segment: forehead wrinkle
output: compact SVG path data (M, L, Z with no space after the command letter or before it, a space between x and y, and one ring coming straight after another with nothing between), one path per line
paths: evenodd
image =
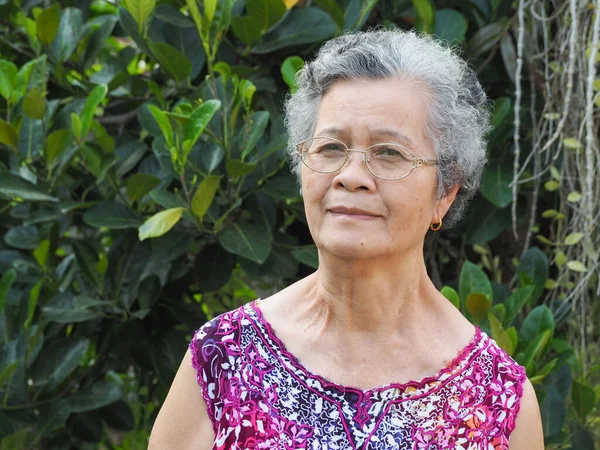
M369 134L371 141L375 136L380 141L389 137L393 138L395 142L412 149L416 148L416 145L410 137L398 130L390 128L379 128L374 130L369 130ZM338 138L346 136L348 134L346 130L335 126L330 126L318 131L315 135L323 136L327 135L331 135Z
M371 136L375 136L381 138L392 137L395 141L410 148L416 148L416 146L412 139L407 135L398 130L389 128L379 128L369 132Z

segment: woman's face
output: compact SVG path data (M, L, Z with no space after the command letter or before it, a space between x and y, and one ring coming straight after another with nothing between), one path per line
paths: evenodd
M408 177L397 181L386 181L376 178L369 171L360 152L350 152L349 160L340 171L328 174L314 172L302 164L302 190L308 223L312 236L320 251L354 259L400 255L404 252L422 248L424 237L430 224L439 222L451 204L455 195L449 195L436 202L437 184L437 166L422 166L414 169ZM422 158L435 159L436 155L426 133L428 107L423 87L414 82L393 80L354 80L335 82L322 99L314 136L328 136L343 141L350 148L363 150L375 143L400 143Z

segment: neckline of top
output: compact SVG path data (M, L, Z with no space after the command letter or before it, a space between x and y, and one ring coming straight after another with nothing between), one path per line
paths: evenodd
M245 308L251 306L247 310L256 322L263 326L267 332L268 336L274 344L278 352L285 356L292 366L304 374L306 378L316 380L325 388L333 389L346 393L350 392L358 394L362 398L367 398L373 396L380 396L391 397L384 394L390 391L395 391L391 394L395 399L400 398L412 397L423 394L429 394L432 390L436 390L464 368L468 366L468 362L475 353L474 350L479 346L486 335L479 326L475 325L475 333L467 345L458 351L454 358L434 375L425 377L420 380L412 380L404 382L393 382L382 386L366 389L341 385L311 371L292 353L288 350L285 344L277 335L271 325L266 319L257 303L260 298L246 304ZM445 374L449 374L441 383L439 379Z

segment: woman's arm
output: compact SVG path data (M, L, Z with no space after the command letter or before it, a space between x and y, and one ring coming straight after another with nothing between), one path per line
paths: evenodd
M215 436L205 403L202 397L201 390L196 381L196 374L191 363L191 352L188 350L177 372L166 399L159 412L151 433L148 450L208 450L212 449Z
M516 421L515 428L509 438L509 450L544 450L544 443L541 419L538 402L536 396L535 391L529 379L526 379L524 385L520 408Z

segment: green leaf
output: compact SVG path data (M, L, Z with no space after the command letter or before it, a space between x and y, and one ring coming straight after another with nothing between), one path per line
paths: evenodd
M80 141L82 140L82 123L80 118L77 114L73 113L71 113L71 129L75 137Z
M585 428L581 427L577 427L574 431L570 436L571 450L575 449L580 450L597 450L597 446L598 441L595 436L593 430L594 424ZM597 57L596 61L600 60L600 57Z
M268 181L262 189L262 192L276 199L286 200L291 199L296 199L300 197L298 183L295 177L289 173L278 175Z
M241 17L237 16L232 18L232 22L231 27L233 32L237 38L248 46L251 46L259 40L262 34L260 19L247 16Z
M27 331L30 327L36 308L40 293L44 283L44 279L40 279L34 286L30 291L28 305L28 309L26 318L24 323L24 327Z
M493 313L488 314L488 319L491 327L492 337L499 346L506 351L509 356L512 356L514 349L512 341L510 337L498 319Z
M461 270L459 285L460 298L462 302L466 302L469 295L473 293L479 293L484 295L489 300L493 299L493 292L491 284L488 278L481 268L474 264L466 260Z
M191 206L192 212L202 221L204 215L211 204L216 194L221 178L221 176L209 176L202 180L192 199Z
M595 391L587 385L574 381L572 385L571 396L575 409L582 421L585 421L590 412L593 410L596 402L596 398Z
M497 22L485 26L476 32L469 42L467 48L467 52L470 57L476 57L490 50L497 45L504 34L506 25L504 20Z
M41 154L43 149L44 138L45 138L42 120L32 119L23 114L19 132L19 144L18 151L23 158L27 160L31 160Z
M45 385L47 388L52 389L60 385L71 373L75 371L80 364L89 346L89 339L82 339L64 338L52 342L46 346L40 356L33 365L31 372L35 374L34 381L34 386L40 386Z
M512 202L512 188L510 187L513 177L511 166L497 163L492 164L487 166L483 174L481 182L481 192L486 199L499 208L504 208Z
M0 119L0 144L4 144L13 148L16 149L18 144L18 137L17 132L13 125L10 123Z
M34 226L17 226L9 229L7 233L4 236L4 242L9 246L20 249L34 249L40 244L40 236L39 229Z
M144 224L139 227L138 232L139 240L142 241L148 238L158 237L163 235L169 231L180 219L185 208L181 207L164 210L158 213L149 218Z
M219 242L223 248L229 252L246 258L257 263L261 264L268 258L272 245L272 236L269 229L251 224L245 224L231 223L222 230L218 236Z
M291 93L295 93L297 90L296 75L299 70L303 67L304 63L303 59L297 56L290 56L286 58L281 66L281 73L284 80L290 89Z
M318 251L316 245L307 245L303 246L298 246L293 249L291 253L294 258L303 264L314 269L317 269L319 264L318 259Z
M46 99L41 90L38 86L36 86L29 90L24 99L22 105L23 112L28 116L33 119L43 119L46 107Z
M77 392L67 399L72 412L83 412L97 409L113 403L121 399L121 392L120 388L117 384L104 381L99 381L91 385L87 386Z
M504 65L506 72L509 77L513 82L516 74L517 59L516 50L510 33L507 33L502 37L500 46L501 54Z
M16 278L16 273L15 269L10 269L2 274L2 276L0 279L0 314L2 314L6 301L7 295L10 289Z
M494 111L493 115L491 119L491 123L494 129L498 128L504 123L512 108L512 103L510 97L499 97L494 100Z
M101 276L97 269L99 258L94 248L85 242L75 241L73 243L73 250L79 267L84 276L96 287L100 290L103 284Z
M573 191L568 194L567 199L569 202L576 203L580 201L582 199L583 195L578 191Z
M212 142L208 142L202 149L200 157L200 161L207 173L211 173L217 168L222 161L225 155L224 148Z
M442 9L435 12L435 29L434 34L440 39L446 40L450 42L455 41L464 41L468 25L468 23L464 15L454 9Z
M138 30L141 34L145 24L152 13L156 5L156 0L127 0L122 2L123 6L127 9L138 25Z
M247 15L258 21L261 31L265 32L268 30L281 19L287 10L286 6L282 0L247 0L246 5Z
M131 201L137 201L146 195L160 184L160 179L155 176L142 173L137 173L132 175L127 179L126 192Z
M174 194L166 190L158 189L152 190L149 195L151 199L164 208L175 208L185 206L185 204Z
M174 147L174 141L172 125L171 125L169 117L165 113L164 111L153 105L148 105L148 109L154 118L156 122L159 126L166 141L169 147Z
M543 392L545 395L543 399L540 403L540 409L544 434L544 436L551 436L557 434L563 427L565 421L566 415L565 400L554 384L545 382Z
M55 4L43 10L35 19L37 35L39 37L40 41L47 45L51 44L55 37L59 27L61 10L60 5Z
M131 14L128 10L121 6L118 10L118 15L120 24L127 33L133 40L136 44L143 52L147 54L152 54L147 44L146 40L138 30L138 24Z
M415 28L420 31L423 31L429 34L433 34L435 27L435 6L431 0L411 0L416 13L415 24Z
M584 237L584 233L579 232L575 232L570 234L565 238L565 245L574 245L580 242L583 237Z
M511 215L510 208L498 208L484 200L473 204L472 215L473 219L469 223L465 232L468 244L481 244L490 241L499 235L511 225Z
M19 364L19 361L14 361L14 362L10 364L3 368L0 372L0 386L3 386L4 389L6 389L6 386L10 386L8 382L17 368ZM4 441L2 440L0 443Z
M487 316L490 310L492 305L492 301L484 294L479 292L473 292L468 295L465 304L467 310L475 320L477 324L485 317Z
M497 303L490 309L490 313L492 314L501 322L505 319L506 313L506 308L505 304L501 303Z
M84 295L74 296L73 294L65 292L53 297L42 309L42 314L48 321L64 324L82 322L98 318L103 316L102 312L98 310L98 307L107 306L105 301L95 299Z
M552 192L556 190L560 187L560 182L555 180L549 180L544 183L544 187L546 191Z
M263 41L252 48L252 53L261 54L266 54L285 47L316 43L319 43L333 36L336 32L337 26L330 16L324 11L318 8L310 7L292 9L281 25L271 32L266 35Z
M203 31L205 27L205 19L201 16L196 0L185 0L188 7L190 15L193 19L200 36L206 35Z
M460 300L458 294L454 288L448 286L444 286L441 291L442 295L444 295L460 312Z
M36 261L40 267L45 267L50 247L50 241L46 239L41 241L34 251L33 254Z
M187 151L193 146L202 134L204 130L216 112L221 106L220 100L213 99L205 102L193 111L184 129L184 149Z
M553 358L540 369L532 379L531 379L533 384L535 380L536 381L541 382L548 375L553 371L558 361L558 358Z
M567 262L567 267L571 270L577 272L587 272L587 267L581 262L576 260L572 260Z
M58 202L58 199L47 194L30 182L8 171L0 171L0 195L13 199L12 198L18 197L24 200L35 201L43 201Z
M578 139L573 137L568 137L563 139L562 144L567 148L573 150L579 150L582 146Z
M536 336L534 340L533 340L528 344L522 357L518 359L517 363L518 362L524 366L528 374L532 371L533 367L533 363L535 359L539 356L547 345L552 335L551 330L545 330L540 334Z
M258 168L258 164L248 164L238 160L231 159L226 162L226 169L228 174L233 178L238 178L246 175L251 173Z
M543 251L536 247L531 247L522 255L519 264L518 273L521 286L531 285L535 285L536 289L530 301L533 302L539 298L543 292L545 283L549 275L549 265L547 256Z
M56 61L61 62L68 60L80 43L79 37L80 37L83 25L83 19L82 10L78 8L70 7L61 11L61 18L58 30L51 44L49 52Z
M540 305L532 310L526 318L523 323L520 330L520 335L524 341L532 341L544 331L549 330L552 336L554 332L555 326L555 319L550 309L544 305Z
M525 305L529 303L529 299L531 298L533 294L536 289L536 286L527 285L518 289L507 298L505 302L506 308L506 315L504 321L505 325L507 326L511 325L517 316L521 311Z
M189 77L191 73L191 62L181 53L174 47L168 44L160 42L153 42L148 44L150 49L163 70L169 74L175 81L180 82Z
M94 88L90 94L87 99L82 113L81 122L81 132L79 135L84 141L91 126L92 121L97 107L104 99L108 91L107 87L103 85L99 85Z
M47 57L44 53L44 55L29 61L20 68L17 78L17 84L13 94L13 102L17 101L25 95L30 88L37 87L44 91L47 80Z
M17 84L17 73L18 75L17 67L14 63L7 61L3 59L0 59L0 95L6 99L4 100L10 101L13 95L13 91Z
M59 156L65 151L72 142L73 135L71 129L64 128L53 131L47 138L46 141L46 156L47 164L51 164Z
M104 407L98 411L101 418L113 429L123 431L130 431L134 429L136 425L136 420L132 410L126 401L122 400L118 400L118 401Z
M87 30L92 30L85 53L83 57L83 66L87 69L95 62L98 55L103 49L107 43L107 39L111 36L118 19L117 15L113 13L111 15L107 14L92 18L86 23L85 28ZM90 80L97 84L102 84L107 83L113 79L116 74L114 74L110 79L100 83Z
M93 227L104 227L112 229L116 229L137 228L142 222L142 218L125 205L114 201L103 201L85 213L83 217L84 222Z
M241 147L241 158L244 159L255 147L260 138L264 135L266 127L267 126L270 114L268 111L257 111L250 116L244 128L244 134L245 138Z
M327 12L335 22L337 25L339 30L342 30L344 28L345 22L344 12L338 3L334 0L316 0L315 2L319 7Z

